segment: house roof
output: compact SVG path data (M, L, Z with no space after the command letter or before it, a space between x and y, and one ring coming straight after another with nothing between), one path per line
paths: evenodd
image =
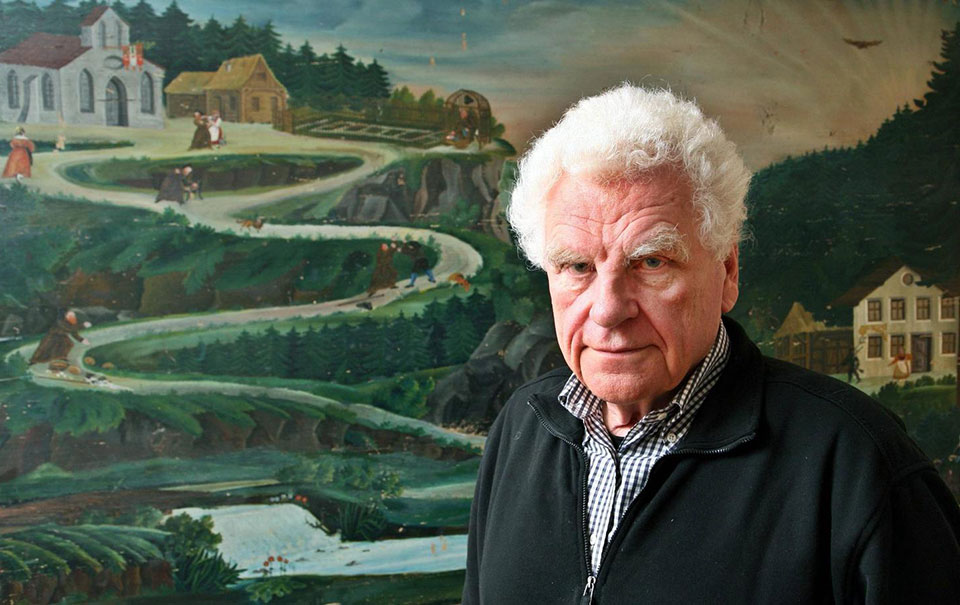
M792 334L823 331L827 329L824 322L815 320L811 312L807 311L800 302L794 302L782 324L774 334L774 338L778 338Z
M110 7L105 5L101 5L94 8L84 19L81 23L81 26L90 26L96 23Z
M878 262L846 292L832 302L832 306L842 306L855 307L868 295L886 282L889 277L906 264L898 258L890 257Z
M163 89L166 94L184 94L199 95L204 94L204 89L206 85L214 76L216 72L185 72L181 73Z
M243 87L251 77L258 64L262 62L269 74L276 80L277 79L261 54L232 58L225 60L213 77L204 88L211 90L236 90ZM285 88L280 84L281 88Z
M16 46L0 53L0 63L6 64L25 65L48 68L60 68L68 64L91 48L83 47L79 36L72 36L41 33L35 33Z

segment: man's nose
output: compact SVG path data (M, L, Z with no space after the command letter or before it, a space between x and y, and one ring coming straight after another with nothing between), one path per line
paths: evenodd
M639 303L635 297L627 276L619 272L613 273L598 273L592 285L593 295L589 316L592 321L603 328L612 328L626 320L636 317L639 313Z

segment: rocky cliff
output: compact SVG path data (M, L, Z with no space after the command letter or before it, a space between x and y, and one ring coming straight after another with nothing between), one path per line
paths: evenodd
M419 188L410 187L410 176L403 167L392 168L371 177L348 190L338 204L331 212L331 216L340 221L360 223L404 223L414 221L438 222L441 218L468 209L474 209L479 218L471 227L503 238L506 233L500 196L501 180L506 162L501 157L454 156L428 159L419 170Z
M511 394L521 385L553 369L565 365L557 343L552 318L544 315L525 328L513 322L500 322L491 327L466 364L439 382L427 401L432 422L450 426L461 426L486 431Z

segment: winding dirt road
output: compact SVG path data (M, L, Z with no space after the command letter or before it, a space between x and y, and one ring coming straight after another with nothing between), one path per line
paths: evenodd
M125 129L108 129L117 139L134 139L133 147L100 150L37 154L37 167L28 185L46 195L70 196L96 202L163 212L167 206L187 217L194 224L201 223L221 232L237 233L236 215L257 207L306 194L321 194L357 182L403 156L406 151L387 145L299 137L275 131L264 125L231 125L230 146L221 155L260 153L332 154L358 156L364 163L349 171L299 185L251 195L219 195L189 202L182 206L174 203L154 203L152 194L86 187L64 178L64 170L70 165L115 159L181 157L188 155L181 146L193 129L188 120L171 120L163 131L137 131ZM84 330L92 345L76 345L71 355L78 365L89 348L152 335L275 320L315 317L351 309L352 303L367 298L363 295L349 299L312 304L162 317ZM267 396L320 406L346 407L370 424L395 426L446 441L482 446L484 438L448 430L426 422L396 415L365 404L346 404L294 389L270 388L219 381L166 381L110 376L109 381L118 388L139 393L186 393L209 392ZM324 239L379 238L434 240L440 256L433 270L440 284L453 272L471 276L482 267L482 257L474 248L453 236L424 229L390 226L279 225L267 224L259 231L248 232L249 237L284 239ZM79 388L98 388L84 384L56 380L43 365L32 366L33 378L40 383ZM382 306L414 291L400 287L382 291L384 295L368 300L375 306ZM36 343L29 343L9 353L29 358ZM86 135L103 139L103 128ZM433 286L422 279L420 285ZM44 131L39 125L32 130Z

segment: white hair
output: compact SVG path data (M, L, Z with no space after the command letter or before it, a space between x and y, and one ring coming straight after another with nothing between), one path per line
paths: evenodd
M636 181L662 166L675 166L685 174L693 190L692 202L699 221L699 241L720 260L725 259L733 245L739 242L746 211L744 201L751 176L732 142L727 140L718 124L704 116L697 104L679 98L668 90L649 90L626 83L599 95L583 99L567 111L560 121L538 139L520 161L519 174L507 213L508 220L518 239L518 244L533 265L543 268L545 257L545 196L563 175L588 175L599 182Z

